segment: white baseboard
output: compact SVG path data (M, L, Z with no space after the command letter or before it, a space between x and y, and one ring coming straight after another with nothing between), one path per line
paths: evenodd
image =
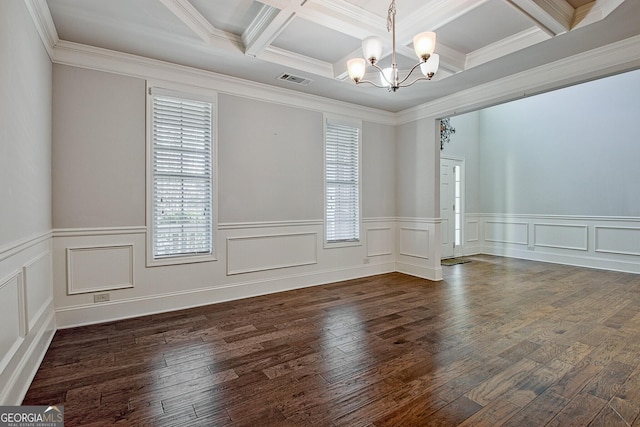
M19 352L15 355L14 359L7 369L11 369L11 373L7 382L0 390L0 405L9 405L14 406L21 405L31 383L37 372L53 338L56 330L55 315L53 308L53 301L51 300L46 310L43 311L39 319L35 322L34 327L23 343ZM61 402L50 402L53 404Z
M611 259L606 259L583 256L573 256L564 254L550 253L546 253L538 250L534 251L495 247L491 246L484 246L480 252L484 254L512 258L566 265L604 270L640 274L640 263Z
M58 328L62 329L117 320L207 305L245 298L341 281L380 274L395 272L396 263L380 263L333 270L318 271L309 274L295 275L233 284L222 286L215 286L182 292L169 293L139 298L116 300L101 304L87 304L61 308L56 309L56 319Z
M433 281L439 281L443 280L442 270L441 265L435 268L415 265L404 262L396 262L396 271L402 273L425 279Z

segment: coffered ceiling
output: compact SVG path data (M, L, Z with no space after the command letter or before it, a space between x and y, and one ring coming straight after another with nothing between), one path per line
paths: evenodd
M424 31L434 31L438 34L436 52L442 57L440 69L433 81L421 82L393 93L367 85L355 85L348 77L345 64L349 58L361 56L361 40L373 34L384 39L383 65L390 64L391 36L386 30L387 12L390 0L47 0L40 3L50 11L57 45L81 44L155 59L298 91L394 112L406 109L489 81L543 65L640 34L640 0L397 0L398 63L401 70L409 70L416 61L411 45L413 34ZM284 74L301 78L303 85L287 80L278 80Z

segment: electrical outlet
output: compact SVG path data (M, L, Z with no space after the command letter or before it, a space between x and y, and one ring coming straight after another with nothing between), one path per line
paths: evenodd
M94 303L111 301L110 300L110 297L109 293L104 293L100 294L94 294Z

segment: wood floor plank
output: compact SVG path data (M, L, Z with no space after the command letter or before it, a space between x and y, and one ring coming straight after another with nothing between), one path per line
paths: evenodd
M473 256L472 262L443 269L444 281L432 282L398 273L380 275L173 312L58 331L22 403L32 405L64 404L66 426L271 426L356 427L452 425L501 426L640 425L640 275L611 272L489 256Z

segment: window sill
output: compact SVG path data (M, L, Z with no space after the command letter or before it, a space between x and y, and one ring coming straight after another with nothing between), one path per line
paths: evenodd
M216 255L200 255L196 256L176 256L157 259L148 259L146 267L153 267L166 266L186 264L201 263L206 262L217 261Z

